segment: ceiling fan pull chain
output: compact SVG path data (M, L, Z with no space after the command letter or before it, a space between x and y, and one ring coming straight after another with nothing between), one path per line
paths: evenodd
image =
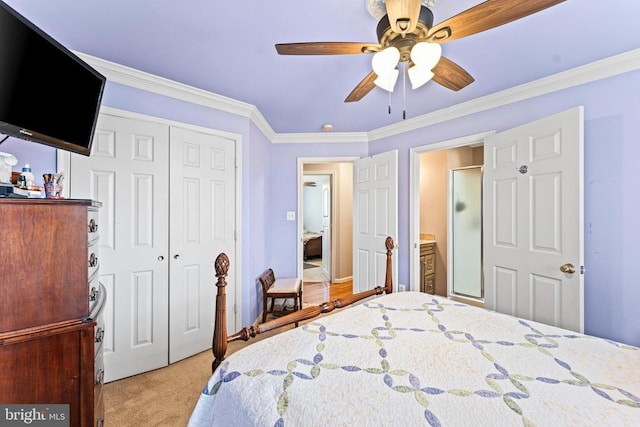
M406 78L408 71L407 63L406 63L402 66L404 67L403 78L403 120L407 119L406 118Z

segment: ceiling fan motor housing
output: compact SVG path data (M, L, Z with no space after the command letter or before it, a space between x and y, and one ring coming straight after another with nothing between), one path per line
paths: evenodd
M380 20L377 26L377 34L378 40L383 49L387 47L393 46L399 49L400 53L400 62L409 61L411 48L417 43L426 40L428 31L433 25L434 16L429 8L421 5L421 8L416 29L411 33L406 34L404 37L400 34L393 31L389 21L388 15L384 15Z

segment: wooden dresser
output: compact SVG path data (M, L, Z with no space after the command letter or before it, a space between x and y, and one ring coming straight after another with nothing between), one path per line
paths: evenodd
M429 294L435 294L435 242L420 243L420 291Z
M0 402L4 404L69 404L69 426L101 426L105 423L102 396L103 371L102 342L104 334L103 311L107 294L98 281L98 234L97 217L100 203L87 200L0 199Z

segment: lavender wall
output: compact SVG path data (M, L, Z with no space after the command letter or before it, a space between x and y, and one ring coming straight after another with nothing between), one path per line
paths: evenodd
M322 158L333 157L367 157L367 145L363 143L344 143L304 144L272 144L269 171L270 177L269 184L272 194L269 210L267 237L270 243L270 252L268 260L272 267L282 275L296 275L297 249L297 221L286 221L286 211L297 211L297 161L299 157L305 158L318 157Z

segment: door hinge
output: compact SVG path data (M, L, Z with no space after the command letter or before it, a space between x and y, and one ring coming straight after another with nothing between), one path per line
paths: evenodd
M233 310L234 314L237 314L238 310L237 309L237 304L234 303Z
M237 231L235 229L233 232L234 241L238 242L237 241L238 239L237 235Z
M584 265L581 265L580 268L580 274L585 274L585 269Z

